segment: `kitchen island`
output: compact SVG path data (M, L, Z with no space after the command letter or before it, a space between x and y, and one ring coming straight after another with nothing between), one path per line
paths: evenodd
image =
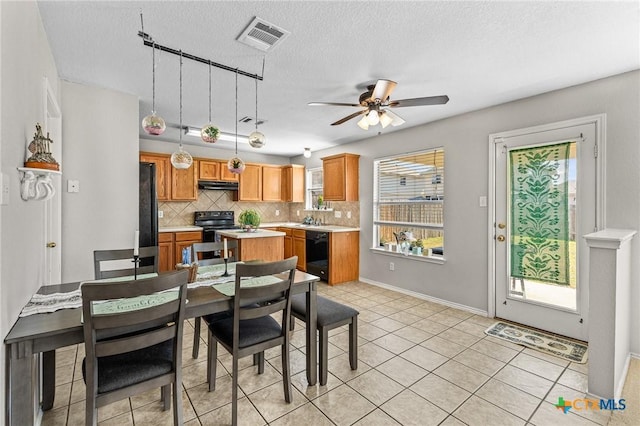
M267 230L259 229L254 232L247 232L243 230L233 229L227 230L217 230L216 234L224 238L237 240L238 244L238 256L237 260L244 261L252 260L275 261L284 259L284 240L285 232Z

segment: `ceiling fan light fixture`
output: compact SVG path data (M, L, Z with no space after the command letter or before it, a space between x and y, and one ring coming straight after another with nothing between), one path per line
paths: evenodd
M356 123L360 128L364 130L368 130L369 126L369 123L366 115Z
M385 111L384 111L380 113L380 123L383 128L385 128L390 124L392 124L393 120Z
M379 123L380 119L379 114L377 110L372 109L367 115L367 120L369 125L376 125Z
M303 156L306 158L310 158L311 156L311 152L310 148L306 147L305 146Z

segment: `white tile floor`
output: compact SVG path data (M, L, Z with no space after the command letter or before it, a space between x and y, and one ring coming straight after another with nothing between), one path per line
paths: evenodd
M348 332L346 327L334 330L330 337L328 382L326 386L308 386L306 382L303 323L298 322L292 338L291 368L294 387L293 402L287 405L283 396L279 349L268 351L264 375L258 375L249 357L241 362L239 420L244 425L473 425L607 425L610 416L608 411L569 411L566 415L554 406L561 395L566 400L585 397L588 369L586 365L572 363L485 335L484 331L493 320L363 283L354 282L333 287L320 283L318 293L359 309L359 366L357 371L350 371L348 357ZM185 331L183 359L183 400L185 425L222 425L230 423L230 356L220 349L216 390L208 393L206 381L206 346L201 345L199 360L191 359L192 329L190 324ZM84 385L80 368L85 348L81 345L60 349L57 359L57 387L54 408L45 414L42 425L80 425L84 423ZM171 411L162 412L157 391L100 408L99 419L102 425L172 425Z

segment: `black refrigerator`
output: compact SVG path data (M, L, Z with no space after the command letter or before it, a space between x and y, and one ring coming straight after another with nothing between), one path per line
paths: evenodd
M139 191L139 247L157 246L158 242L158 211L156 189L156 166L154 163L140 162Z

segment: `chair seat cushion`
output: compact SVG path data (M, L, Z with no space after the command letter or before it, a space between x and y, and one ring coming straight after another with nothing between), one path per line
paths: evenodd
M353 308L328 299L321 296L317 296L317 323L319 327L326 326L356 316L359 312ZM305 294L296 294L291 297L291 308L293 312L299 315L306 315L306 298Z
M240 321L239 340L238 348L242 348L273 339L281 336L282 332L280 324L270 316L267 316L253 319ZM209 323L209 327L213 335L219 340L229 346L232 346L233 340L233 317L229 317L221 320Z
M153 346L122 354L98 358L98 394L104 393L130 386L171 372L173 369L173 340L169 340ZM82 364L82 372L86 384L86 357Z

